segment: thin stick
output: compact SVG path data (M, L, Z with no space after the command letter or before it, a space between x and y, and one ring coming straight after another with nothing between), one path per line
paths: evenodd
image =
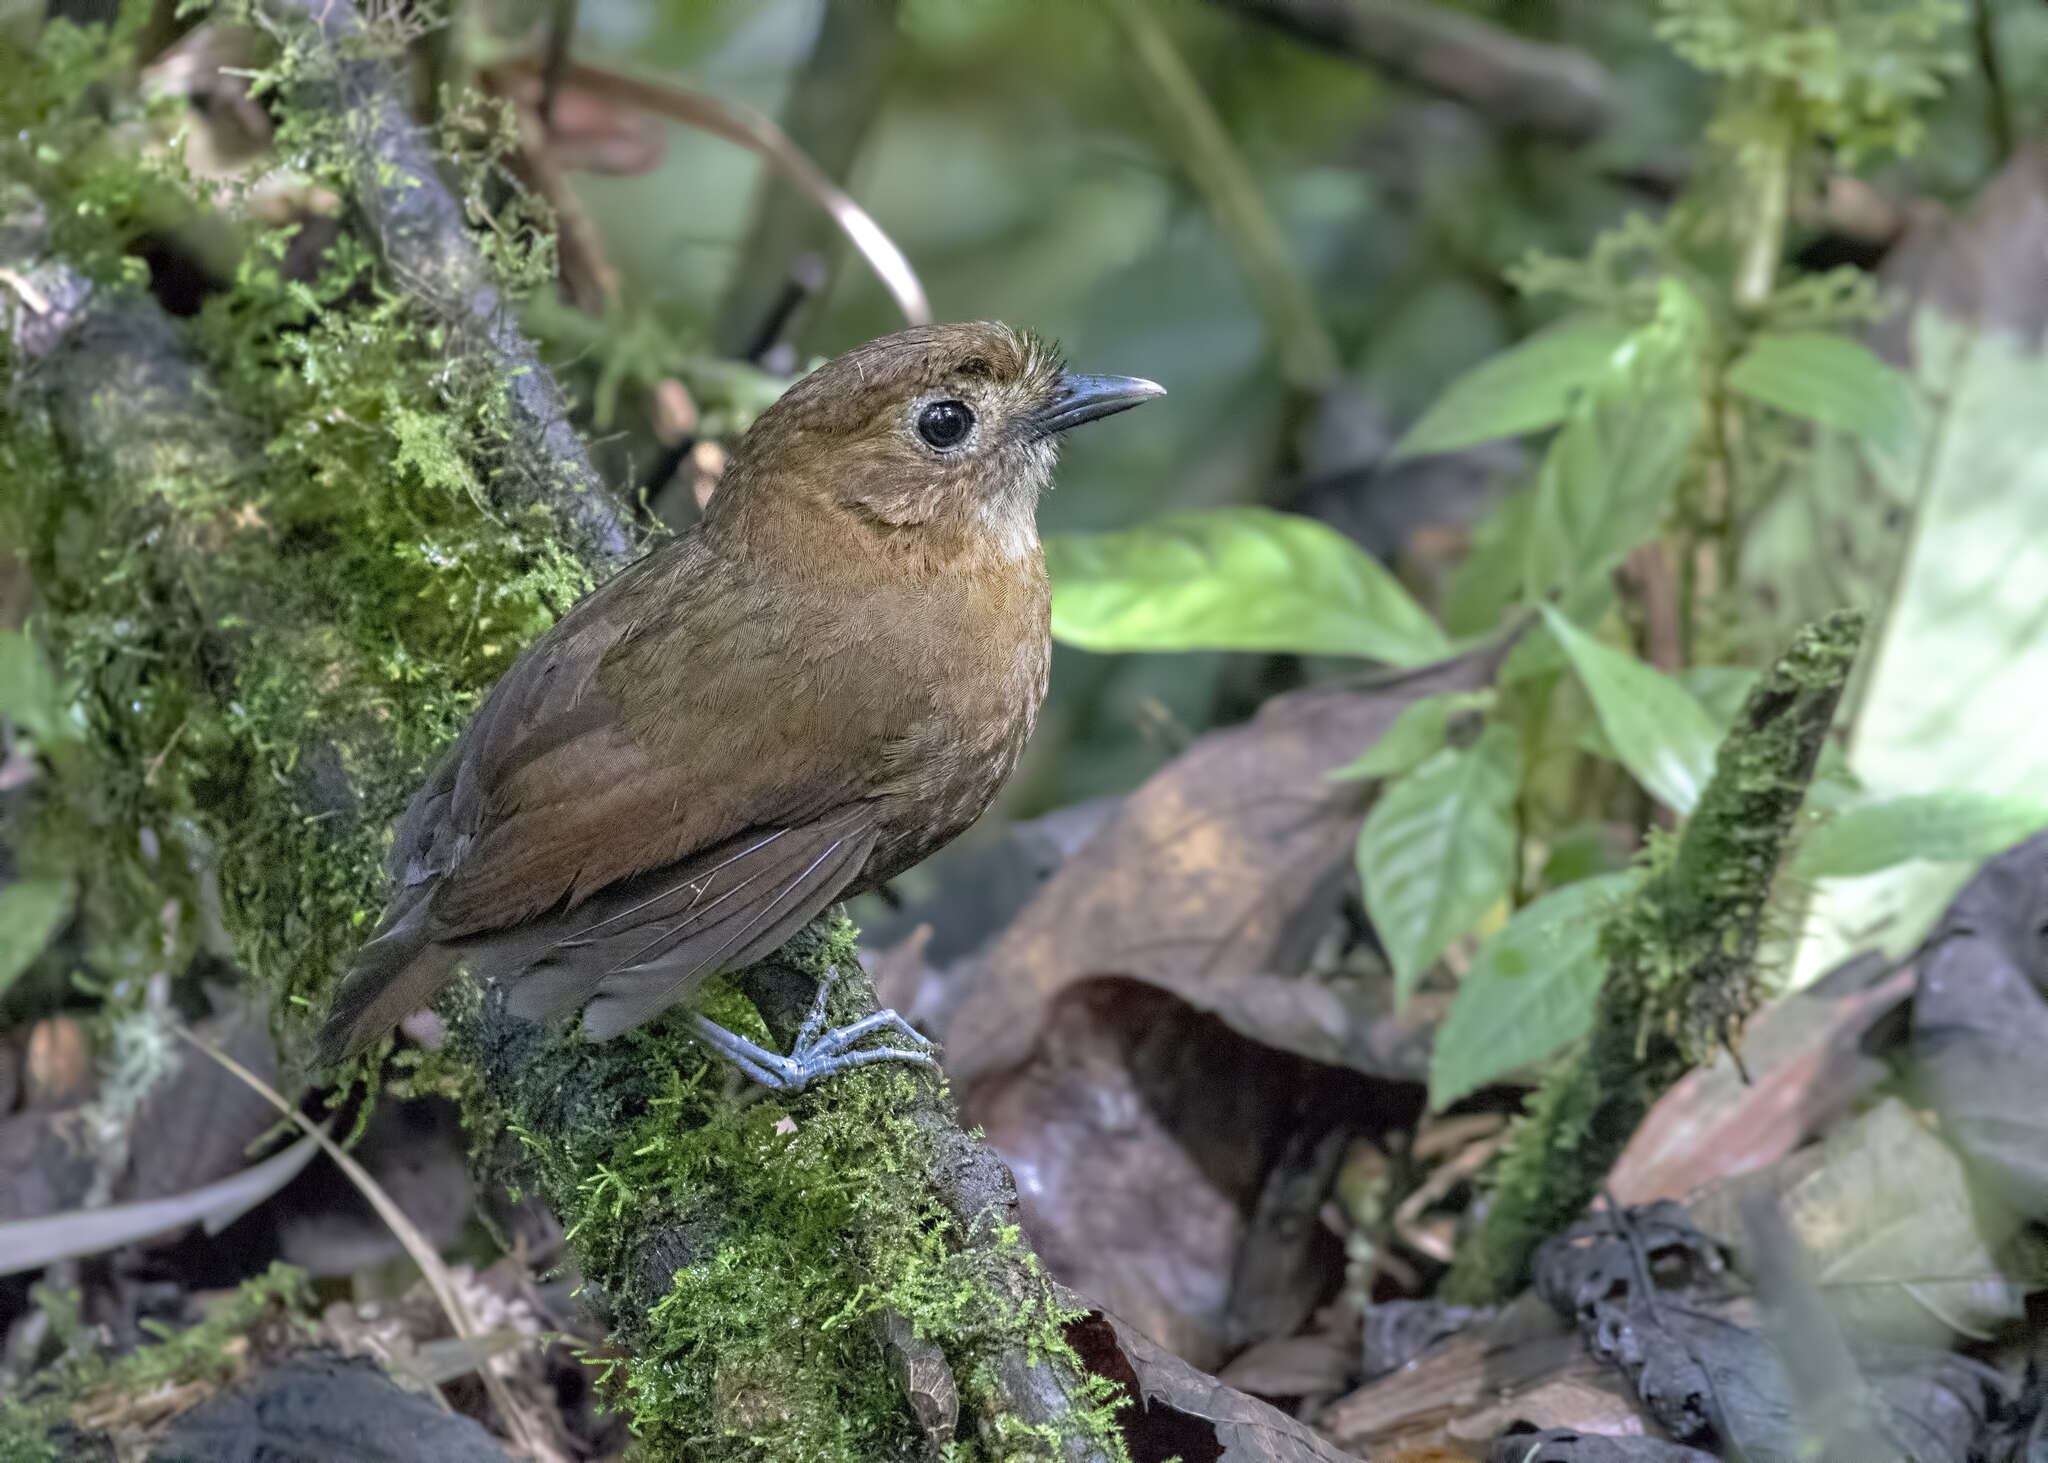
M437 1251L368 1171L333 1139L254 1073L182 1025L173 1025L174 1032L267 1100L318 1144L365 1197L421 1271L458 1336L466 1341L481 1343L486 1331L475 1322ZM527 1418L489 1365L487 1352L479 1352L486 1357L476 1369L479 1377L519 1447L536 1457L547 1457L554 1451L532 1436Z
M823 207L888 290L908 324L928 324L933 318L928 298L910 262L871 215L829 178L772 119L746 106L691 90L649 81L570 59L562 67L565 80L748 148L770 162Z

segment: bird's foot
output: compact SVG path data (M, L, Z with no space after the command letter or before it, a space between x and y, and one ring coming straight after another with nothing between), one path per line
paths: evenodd
M937 1068L931 1042L893 1010L882 1010L853 1023L828 1031L823 1029L825 992L823 988L787 1056L774 1053L702 1016L691 1018L697 1036L757 1082L777 1092L797 1093L819 1079L877 1061L904 1061ZM853 1043L884 1029L899 1034L909 1045L852 1050Z

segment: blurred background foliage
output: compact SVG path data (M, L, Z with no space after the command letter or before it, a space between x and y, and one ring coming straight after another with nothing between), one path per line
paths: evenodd
M916 264L939 318L996 317L1056 336L1082 366L1151 376L1170 385L1168 400L1068 449L1058 486L1040 510L1047 532L1116 528L1168 509L1236 503L1294 506L1321 480L1374 459L1455 373L1544 321L1556 306L1519 297L1502 272L1532 247L1573 254L1645 195L1628 179L1677 165L1711 105L1712 88L1651 34L1652 12L1637 6L1514 4L1474 12L1597 54L1616 72L1617 107L1630 121L1578 146L1495 134L1460 105L1427 97L1225 6L1174 3L1156 10L1256 177L1354 387L1324 415L1287 388L1244 275L1137 92L1127 49L1109 9L1070 0L910 0L891 23L886 5L847 5L860 24L889 27L890 68L880 107L852 165L849 187ZM1042 730L1010 803L1022 815L1129 787L1168 757L1177 738L1246 714L1261 693L1302 672L1215 654L1103 658L1061 650ZM716 138L672 128L655 172L578 181L623 276L630 310L653 313L676 348L715 342L721 299L740 288L761 169L755 157ZM813 0L654 6L631 0L585 0L578 13L578 53L588 60L661 68L689 85L779 114L802 79L825 9ZM902 323L872 273L841 261L826 297L801 320L800 350L825 356Z
M1576 256L1631 210L1658 214L1699 164L1717 88L1656 34L1657 6L1520 2L1462 7L1478 19L1597 58L1610 90L1608 123L1583 140L1520 134L1242 13L1261 8L1183 3L1154 7L1255 177L1342 361L1342 378L1321 401L1288 389L1244 273L1142 99L1112 12L1077 0L912 0L844 5L839 27L884 29L880 100L851 161L849 187L916 264L939 317L994 316L1058 336L1075 362L1164 380L1169 400L1075 444L1041 516L1048 532L1114 528L1169 509L1239 503L1319 508L1393 559L1418 521L1472 516L1470 471L1411 487L1400 504L1330 503L1459 372L1557 315L1561 301L1517 293L1505 273L1531 250ZM725 299L774 293L749 276L781 263L748 250L763 170L755 156L702 132L670 127L658 168L638 176L577 180L621 277L627 315L657 322L663 353L715 349ZM1164 760L1180 737L1244 715L1264 692L1314 670L1217 654L1099 657L1062 650L1044 726L1010 804L1021 815L1126 788ZM827 8L816 0L650 5L633 0L582 0L575 34L582 59L662 72L695 88L781 114L806 76ZM1885 197L1966 198L2044 103L2038 88L1992 90L1980 67L1963 65L1925 115L1928 138L1909 159L1879 155L1869 177ZM901 323L885 290L835 248L832 285L797 321L800 352L824 356ZM1990 6L2006 72L2030 80L2048 63L2048 16L2035 6ZM1809 221L1791 247L1853 248ZM1945 38L1960 63L1970 42L1966 23ZM1513 453L1484 477L1513 477Z
M1276 690L1359 672L1313 632L1290 644L1283 625L1353 572L1374 578L1360 613L1466 637L1513 621L1518 600L1578 582L1571 614L1682 681L1686 728L1725 725L1753 667L1804 619L1841 604L1880 609L1898 582L1915 503L1941 477L1911 388L1850 339L1887 308L1874 271L1916 225L1982 190L2048 108L2048 11L1998 0L1668 0L1661 4L1084 4L1077 0L806 0L668 5L582 0L574 29L578 59L666 78L780 117L912 259L939 318L994 316L1059 337L1076 364L1157 377L1172 394L1155 408L1075 441L1041 516L1062 581L1061 646L1042 728L1003 809L1020 818L1131 788L1207 727L1239 721ZM903 317L876 277L835 240L825 215L724 139L671 127L651 171L577 182L621 281L604 330L559 335L582 353L569 378L605 400L613 457L644 477L650 396L617 385L680 373L715 418L712 358L751 353L778 372L896 327ZM1600 771L1616 737L1550 648L1505 715L1521 736L1510 910L1554 884L1617 866L1654 801ZM1700 411L1698 421L1662 421L1669 451L1631 525L1597 502L1563 510L1544 566L1525 504L1584 477L1587 433L1530 441L1587 391L1597 411ZM1394 610L1362 554L1273 595L1302 569L1216 520L1171 519L1154 542L1073 538L1173 514L1251 505L1317 517L1387 565L1410 592ZM1672 646L1649 647L1640 592L1615 615L1606 559L1661 529L1683 602ZM1960 805L1910 806L1976 857L2048 796L2030 772ZM1962 874L1955 861L1898 909L1893 888L1799 961L1803 976L1874 928L1909 943ZM1861 792L1835 755L1821 799L1947 792L1984 748L1951 738L1937 762ZM1468 373L1570 313L1593 327L1582 351L1523 358L1525 381ZM780 329L756 339L800 256L826 266ZM1082 625L1079 577L1138 618ZM492 13L498 35L529 38L546 16L539 8ZM1663 330L1663 367L1626 345L1631 330ZM903 881L911 899L944 875L943 859ZM1402 661L1369 635L1355 654ZM1533 384L1550 406L1506 401ZM997 834L990 819L952 857ZM1202 131L1202 97L1222 131Z

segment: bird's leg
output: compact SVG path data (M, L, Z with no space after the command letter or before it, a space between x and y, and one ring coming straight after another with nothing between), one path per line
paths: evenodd
M698 1037L760 1084L780 1092L798 1092L817 1079L877 1061L908 1061L936 1068L929 1041L893 1010L882 1010L837 1029L824 1030L831 977L829 972L820 980L818 993L786 1057L770 1051L699 1014L690 1018ZM889 1030L906 1039L910 1046L851 1050L853 1044L872 1033Z

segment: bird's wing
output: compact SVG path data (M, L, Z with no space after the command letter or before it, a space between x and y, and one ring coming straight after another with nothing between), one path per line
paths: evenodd
M449 948L469 953L481 972L511 980L515 1008L533 1015L555 1015L598 997L587 1021L593 1035L628 1028L680 997L704 974L761 957L831 901L858 875L880 834L863 776L896 730L888 691L842 666L811 666L801 627L784 623L759 596L717 581L721 566L686 543L633 567L566 616L494 689L404 818L393 860L397 887L384 924L337 993L329 1050L353 1049L377 1035L393 1007L425 998L447 973ZM655 609L627 577L666 575ZM659 682L659 706L624 695ZM663 635L667 625L686 626L686 640ZM628 606L660 622L628 620Z
M472 963L485 978L510 978L510 1008L528 1020L549 1021L583 1005L585 1032L600 1040L638 1025L683 997L710 973L744 966L771 953L833 900L858 875L879 837L871 804L857 802L799 824L755 829L685 860L602 889L572 911L531 923L500 939L479 941Z

